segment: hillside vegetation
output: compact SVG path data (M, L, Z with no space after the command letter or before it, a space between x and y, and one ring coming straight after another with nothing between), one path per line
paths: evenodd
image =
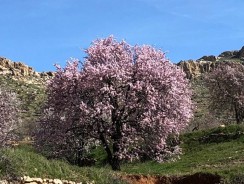
M36 121L40 114L40 109L43 104L45 100L45 86L42 84L37 84L27 83L24 81L18 80L14 80L11 76L7 75L0 75L0 87L6 87L7 89L16 93L21 102L21 115L23 123L21 127L20 128L19 133L20 139L24 139L30 136L31 132L32 131L34 126L34 122Z
M155 176L160 175L177 176L188 175L200 172L216 174L220 175L226 183L232 183L237 180L244 182L244 173L244 126L231 126L223 128L216 128L204 131L199 131L192 133L186 133L181 136L181 145L183 149L183 154L178 158L171 162L165 163L158 163L151 161L146 161L142 163L123 163L121 172L112 172L106 164L101 165L105 158L103 157L101 152L94 152L93 156L98 160L98 164L92 167L80 167L69 165L67 162L59 160L49 160L35 151L31 145L21 145L1 151L0 170L0 175L2 179L11 176L20 176L27 175L33 177L58 178L76 181L95 181L95 183L118 183L123 182L120 176L131 175L150 175Z
M104 151L100 146L87 155L95 160L95 164L89 167L80 167L69 164L67 161L51 159L44 156L37 152L31 143L31 139L32 131L35 127L35 123L38 119L40 115L41 109L45 102L46 97L45 92L45 82L44 78L40 78L41 82L36 83L29 77L21 76L23 80L19 80L11 75L0 75L0 87L5 87L16 93L21 101L21 114L23 122L22 126L18 129L20 144L8 148L0 149L0 178L14 178L26 175L33 177L57 178L75 181L84 182L94 181L101 184L112 183L126 183L130 180L126 176L130 175L139 177L148 175L153 176L177 176L177 177L199 173L209 173L220 176L225 184L244 183L244 127L242 124L238 125L234 125L233 114L223 113L217 114L209 110L209 96L208 91L203 80L203 76L214 69L220 62L232 61L233 62L243 62L244 47L239 51L229 51L221 53L218 57L212 56L203 57L196 61L184 61L178 64L187 74L193 89L193 100L196 106L195 116L189 126L180 137L180 145L182 149L182 154L178 157L174 157L166 163L158 163L150 160L146 160L142 162L123 162L120 172L113 172L110 168Z

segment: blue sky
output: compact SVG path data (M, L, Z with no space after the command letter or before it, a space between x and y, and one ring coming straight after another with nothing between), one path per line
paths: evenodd
M240 49L244 44L244 0L125 0L15 0L0 0L0 56L5 57L14 61L21 61L30 66L39 72L44 71L55 70L52 64L57 63L63 66L70 57L77 58L83 60L84 54L83 49L88 48L91 42L98 38L102 38L112 35L119 40L125 39L130 45L141 44L149 44L161 49L167 53L167 57L173 62L177 62L188 59L197 59L205 55L218 55L223 51Z

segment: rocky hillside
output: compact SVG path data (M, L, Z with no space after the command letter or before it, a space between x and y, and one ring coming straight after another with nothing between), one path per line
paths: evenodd
M194 115L194 119L191 124L189 130L205 129L217 126L220 124L229 124L233 123L233 115L220 114L216 114L209 110L209 95L208 90L205 86L204 82L202 79L203 74L210 72L216 68L220 62L232 61L233 62L240 62L244 64L244 45L240 50L228 51L223 52L217 56L212 55L208 56L204 56L196 60L192 60L182 61L177 64L179 66L183 69L186 74L188 79L190 79L192 85L193 91L193 100L197 108Z
M23 110L26 122L26 128L29 129L31 122L35 121L36 117L37 117L39 112L39 108L42 104L45 98L44 86L46 80L54 76L54 72L45 72L41 73L37 72L32 68L20 62L14 62L0 56L0 85L7 84L12 90L16 91L23 102ZM217 115L210 113L208 107L209 101L208 92L201 78L202 74L212 71L213 69L217 67L218 63L227 61L242 62L244 63L244 46L240 50L228 51L223 52L217 56L209 55L211 56L204 56L196 60L192 60L182 61L177 64L180 67L186 72L187 78L191 80L192 85L194 94L193 99L197 107L194 120L188 130L207 128L218 125L220 123L225 123L220 119L232 119L229 117L218 117Z
M211 71L217 66L219 62L230 61L244 62L244 45L240 50L228 51L223 52L217 56L212 55L208 56L204 56L196 60L191 60L180 61L177 65L181 67L187 75L187 78L192 79L197 77L204 73L210 72ZM0 57L0 75L5 75L12 76L13 79L16 79L24 81L31 83L38 83L52 77L55 74L52 72L44 72L40 73L35 71L32 67L28 66L23 63L19 62L14 62L6 58L2 57Z
M206 73L211 71L217 66L219 62L230 61L240 62L244 62L244 45L240 50L228 51L223 52L217 56L212 55L208 56L204 56L199 59L195 60L188 60L179 62L177 65L181 67L185 72L187 76L187 78L192 79L200 76L201 74Z
M44 72L40 73L35 71L32 67L28 66L21 62L14 62L6 58L2 57L0 57L0 75L7 76L11 77L12 79L17 80L23 81L27 83L38 84L42 83L47 79L53 76L55 74L52 72Z
M21 102L21 114L23 121L22 126L20 129L20 138L24 138L29 136L34 125L34 123L37 119L40 113L40 109L43 104L45 100L45 85L46 80L50 78L54 75L52 72L48 72L38 73L32 68L20 62L14 62L6 58L0 57L0 87L4 87L12 91L16 92Z

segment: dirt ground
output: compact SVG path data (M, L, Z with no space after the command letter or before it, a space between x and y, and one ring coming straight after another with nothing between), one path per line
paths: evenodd
M165 176L154 176L136 175L127 175L123 177L123 178L131 184L217 184L221 182L221 177L218 175L209 174L203 173L195 173L197 174L181 176L180 177L174 176L169 177Z

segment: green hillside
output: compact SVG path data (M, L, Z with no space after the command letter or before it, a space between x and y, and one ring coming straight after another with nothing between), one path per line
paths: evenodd
M151 161L127 163L123 163L121 172L115 172L111 171L110 166L106 164L106 155L101 147L92 151L91 155L96 161L95 165L91 167L79 167L71 165L66 161L49 159L40 154L33 148L31 144L23 142L18 147L0 149L0 178L16 177L26 175L33 177L57 178L83 182L94 181L101 184L110 183L126 183L122 178L127 175L134 175L138 176L142 175L161 176L180 176L191 175L195 173L209 173L219 175L225 184L244 183L244 125L235 126L230 114L217 114L208 109L209 99L208 91L202 79L202 75L190 80L193 90L193 100L196 106L195 116L187 130L181 136L181 141L182 155L172 160L165 163L158 163ZM12 91L16 92L21 102L21 114L23 123L19 130L19 134L20 140L25 140L30 137L36 121L40 115L40 110L46 99L44 82L36 83L28 82L28 80L18 80L6 75L0 75L0 86L5 87ZM225 62L223 58L215 62ZM230 60L241 61L240 59L235 59L229 58ZM226 127L219 127L219 125L226 125Z
M200 172L216 174L221 176L226 183L232 183L238 180L244 182L244 163L244 126L235 126L233 125L225 128L216 128L204 131L199 131L192 133L183 134L181 137L182 154L179 159L175 159L175 161L166 163L158 163L151 161L140 163L127 163L123 164L121 172L112 172L108 165L98 165L91 167L80 167L69 165L67 162L59 160L49 160L35 151L31 145L23 145L13 148L6 149L1 151L0 170L0 177L5 178L11 176L20 176L27 175L33 177L60 178L76 181L95 181L95 183L122 183L121 176L129 174L146 175L157 175L178 176ZM99 160L103 159L100 153L93 155Z
M21 126L19 131L20 137L20 139L23 139L29 136L30 136L31 130L33 129L34 123L37 119L40 114L40 109L43 104L45 100L45 87L42 83L37 84L33 83L28 83L24 81L13 79L12 76L4 75L0 75L0 87L4 87L11 91L15 92L20 100L21 102L21 116L23 121L22 126Z

